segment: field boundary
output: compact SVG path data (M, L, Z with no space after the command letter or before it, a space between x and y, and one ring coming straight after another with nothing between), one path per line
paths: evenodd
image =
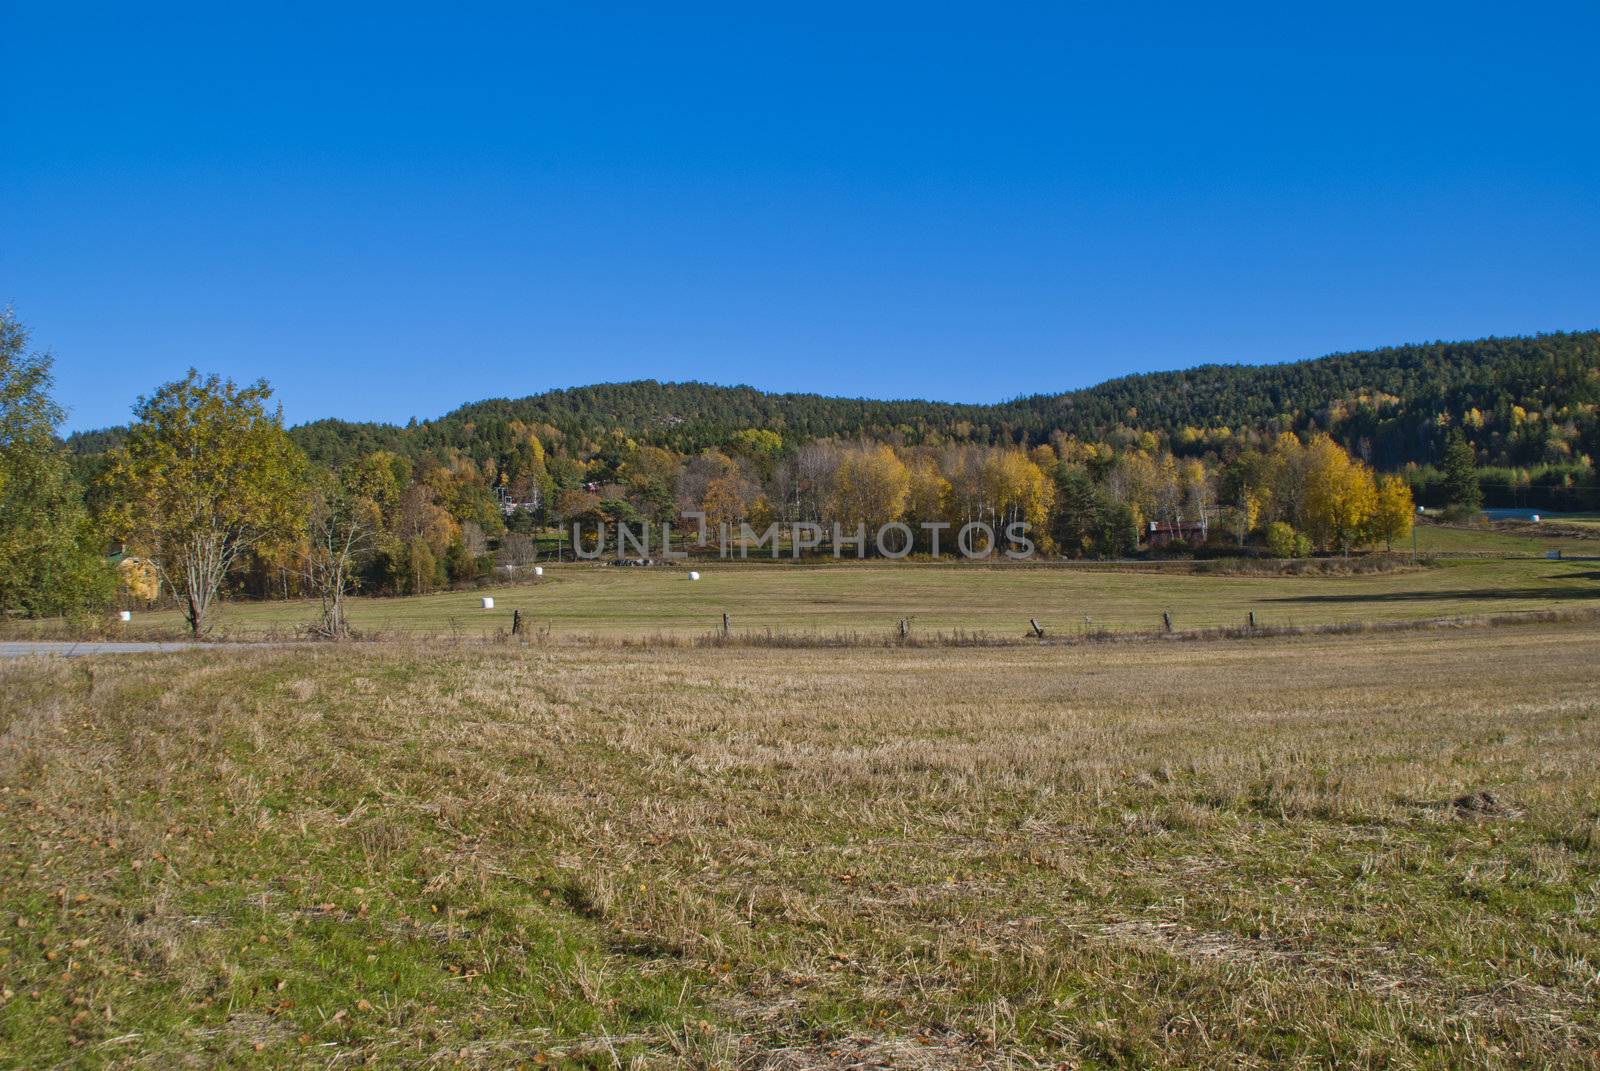
M587 633L553 635L538 631L515 638L504 632L488 636L435 636L430 639L453 646L589 647L627 649L676 648L717 648L837 649L848 648L1061 647L1101 644L1173 643L1230 640L1248 640L1500 627L1521 625L1600 622L1600 607L1554 610L1533 610L1401 620L1332 623L1316 625L1249 625L1167 630L1130 630L1098 629L1056 634L1046 627L1044 636L1023 633L1004 635L976 630L960 630L901 633L893 629L877 632L854 630L829 633L761 629L684 635L658 632L635 636L609 636ZM429 643L429 637L386 635L380 632L357 638L353 644Z
M1003 635L979 630L916 632L847 630L829 633L767 629L679 634L657 632L633 636L609 636L592 633L553 634L538 628L515 638L503 629L487 636L394 630L358 633L346 641L311 639L299 634L271 638L137 641L95 640L0 641L0 648L38 648L34 653L52 653L45 648L89 647L83 654L259 649L315 646L338 650L380 647L559 648L635 650L717 648L799 649L981 648L1069 647L1108 644L1187 643L1491 628L1545 624L1586 624L1600 622L1600 607L1556 610L1533 610L1401 620L1332 623L1316 625L1249 625L1167 630L1094 629L1065 633Z

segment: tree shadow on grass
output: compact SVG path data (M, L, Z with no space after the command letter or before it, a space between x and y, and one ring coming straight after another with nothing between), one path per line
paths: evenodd
M1514 600L1573 601L1600 599L1600 587L1553 586L1549 587L1533 587L1425 590L1291 596L1280 596L1261 600L1266 602L1299 604L1384 603L1419 601L1461 601L1465 602Z

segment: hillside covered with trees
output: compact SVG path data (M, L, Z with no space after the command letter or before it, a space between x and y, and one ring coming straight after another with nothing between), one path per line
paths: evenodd
M1090 441L1130 431L1149 432L1183 452L1203 448L1222 431L1234 434L1324 431L1382 470L1435 459L1448 426L1465 426L1485 465L1537 465L1595 451L1593 409L1600 400L1600 331L1403 346L1265 366L1217 365L1125 377L1074 392L1026 397L993 405L853 399L809 394L770 394L752 388L644 381L573 388L516 399L485 400L409 428L328 420L300 426L292 434L314 459L334 461L375 448L417 455L459 448L487 457L506 422L553 426L567 440L599 440L613 434L685 452L718 446L739 428L770 428L794 442L830 437L863 437L916 445L945 441L1038 446L1059 433ZM82 447L93 452L105 433L81 437ZM1525 420L1529 413L1552 418L1554 423Z
M1423 500L1443 505L1442 475L1435 466L1453 431L1468 441L1481 472L1485 505L1559 509L1600 509L1593 483L1594 460L1600 449L1600 331L1401 346L1266 366L1217 365L1132 376L1059 395L1037 395L993 405L871 400L760 392L752 388L648 381L581 387L522 398L486 400L410 427L326 420L300 426L290 433L312 459L334 465L377 449L419 460L463 456L479 464L503 462L514 438L513 426L544 429L545 448L589 460L618 461L617 442L648 444L686 455L723 447L741 429L771 429L791 448L813 440L862 438L910 447L964 444L1029 448L1071 438L1204 458L1269 443L1281 432L1324 433L1378 471L1404 472ZM92 453L106 437L81 438L78 448Z

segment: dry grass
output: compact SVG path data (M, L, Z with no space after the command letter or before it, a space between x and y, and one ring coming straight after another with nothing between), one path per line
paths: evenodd
M1174 644L892 649L367 647L24 662L0 667L0 988L0 1061L15 1066L519 1066L1257 1066L1471 1067L1600 1066L1600 628L1573 622L1469 630Z

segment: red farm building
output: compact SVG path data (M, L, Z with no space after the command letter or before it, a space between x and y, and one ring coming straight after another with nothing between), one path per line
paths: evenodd
M1154 521L1150 522L1146 534L1146 542L1150 548L1161 548L1180 541L1192 546L1204 543L1208 536L1208 526L1204 519L1190 521L1182 520L1176 522Z

